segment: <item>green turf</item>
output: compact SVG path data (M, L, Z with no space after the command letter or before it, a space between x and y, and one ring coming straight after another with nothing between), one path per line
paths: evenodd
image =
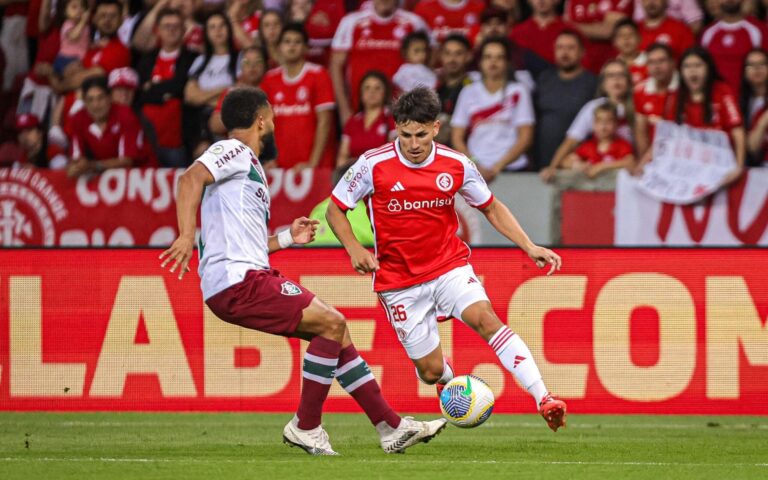
M363 415L326 415L324 419L334 447L343 456L331 458L312 457L299 450L281 444L281 429L291 415L243 414L156 414L110 413L76 414L4 413L0 415L0 480L99 478L109 480L132 479L284 479L412 479L457 477L484 480L492 478L605 479L764 479L768 478L768 417L614 416L571 415L567 431L551 433L540 418L529 415L494 415L486 425L470 431L450 427L429 444L415 446L403 455L386 455L379 449L376 435Z

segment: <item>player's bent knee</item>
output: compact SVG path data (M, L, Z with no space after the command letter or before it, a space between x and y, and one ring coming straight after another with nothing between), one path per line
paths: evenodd
M323 315L323 336L336 340L340 342L343 338L346 328L346 321L344 315L333 309L328 309Z
M492 310L484 312L479 316L474 329L486 340L491 338L495 332L496 332L504 325Z

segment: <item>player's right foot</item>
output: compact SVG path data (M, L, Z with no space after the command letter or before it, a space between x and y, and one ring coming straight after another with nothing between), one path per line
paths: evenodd
M418 443L426 443L439 434L446 427L447 421L443 418L431 421L417 421L410 417L403 417L398 427L394 429L389 426L383 421L375 427L381 436L381 447L387 453L403 453L408 448Z
M311 430L303 430L298 428L298 419L295 415L292 420L284 427L283 436L283 443L292 447L296 446L301 448L311 455L340 455L332 449L327 432L323 429L321 425Z
M549 428L556 432L558 428L566 426L566 415L567 407L565 402L556 398L550 394L546 394L548 395L540 402L539 411L542 416L546 421Z

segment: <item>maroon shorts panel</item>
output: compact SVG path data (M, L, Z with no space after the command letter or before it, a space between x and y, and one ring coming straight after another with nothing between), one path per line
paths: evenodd
M215 315L226 322L267 333L285 336L291 336L295 331L302 318L302 312L311 302L315 295L298 284L282 276L276 269L267 270L249 270L242 281L218 293L206 300L208 306Z

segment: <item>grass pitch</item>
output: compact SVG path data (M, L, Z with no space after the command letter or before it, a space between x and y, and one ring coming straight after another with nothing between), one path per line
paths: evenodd
M386 455L380 450L374 430L363 415L329 414L323 417L335 449L343 456L315 458L281 443L282 428L291 416L286 414L164 414L106 413L74 414L0 413L0 479L143 479L304 479L415 479L457 477L487 480L492 478L599 479L768 479L768 417L634 416L570 415L568 429L555 434L548 430L541 418L530 415L494 415L486 424L472 431L450 427L429 444L415 446L403 455Z

